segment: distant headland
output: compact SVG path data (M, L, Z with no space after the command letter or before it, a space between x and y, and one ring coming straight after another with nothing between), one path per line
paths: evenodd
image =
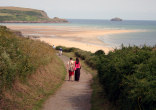
M121 18L115 17L116 18L112 18L111 21L123 21Z
M65 19L57 18L59 17L50 18L46 15L48 14L42 10L31 9L29 8L13 7L0 7L0 23L65 23L69 22Z

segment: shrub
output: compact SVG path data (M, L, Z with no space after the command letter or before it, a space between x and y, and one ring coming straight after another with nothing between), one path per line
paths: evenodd
M56 50L59 50L61 47L63 51L66 52L73 52L78 48L70 47L72 48L68 48L63 46L58 46L57 45Z
M85 61L85 63L94 69L98 69L98 74L99 80L101 84L103 87L103 92L107 94L108 99L118 106L120 110L156 110L156 79L156 47L146 47L148 46L139 47L135 46L131 47L124 47L123 44L121 49L115 49L114 52L109 52L108 56L101 50L96 51L94 54L90 52L84 51L79 49L75 49L71 51L69 51L70 49L71 48L62 47L64 50L68 52L74 52L76 56L81 58L81 59Z
M99 50L94 53L94 54L98 56L103 55L106 53L102 50Z
M106 92L109 99L110 100L119 105L121 110L128 110L137 109L152 110L156 109L155 102L156 104L156 91L156 86L154 86L156 83L156 71L155 73L156 65L156 51L153 51L151 47L147 47L145 46L141 48L135 46L133 47L122 47L122 49L111 52L108 55L104 56L100 56L100 62L98 65L98 74L100 81L100 82L103 86L103 88Z
M56 50L60 50L58 49L62 48L64 52L72 52L76 55L75 56L80 58L85 61L88 65L94 69L98 68L97 67L98 62L99 64L99 60L98 56L100 55L104 55L104 52L101 50L98 51L94 54L90 52L81 50L82 49L75 48L71 47L73 48L69 48L62 46L58 46L57 45Z

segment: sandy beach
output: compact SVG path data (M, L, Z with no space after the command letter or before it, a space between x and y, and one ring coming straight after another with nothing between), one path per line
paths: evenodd
M44 26L26 25L15 25L11 24L13 25L5 25L9 28L15 30L21 31L24 36L38 36L37 40L38 39L51 45L55 45L56 46L60 45L68 47L74 47L79 48L83 50L94 52L100 49L105 51L105 53L109 53L108 52L113 50L113 48L109 47L108 44L106 44L97 38L100 36L103 36L111 34L117 34L134 32L138 32L140 30L121 30L103 29L99 29L83 27L75 26Z

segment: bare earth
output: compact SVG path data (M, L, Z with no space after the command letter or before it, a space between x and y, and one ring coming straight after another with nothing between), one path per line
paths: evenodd
M91 83L92 78L91 74L87 73L82 66L81 71L80 80L79 82L73 81L75 82L69 81L68 80L68 73L67 75L64 83L60 89L52 96L46 101L43 107L43 110L90 110L91 108L91 102L90 104L91 99L91 95L92 91L90 85L90 81ZM64 56L59 57L63 60L65 65L69 59L70 58L68 58Z

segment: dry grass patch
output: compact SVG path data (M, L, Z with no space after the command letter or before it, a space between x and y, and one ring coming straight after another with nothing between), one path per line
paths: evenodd
M28 77L26 82L21 83L19 80L16 80L14 85L13 85L12 89L8 90L6 90L3 93L5 97L6 98L0 101L2 102L3 100L3 107L5 107L0 109L13 110L13 109L20 110L31 110L36 109L34 110L41 108L41 106L45 99L51 94L61 85L64 80L65 76L65 69L63 64L58 57L57 57L53 59L53 61L46 66L43 66L39 68L36 72Z
M63 62L56 56L56 52L55 51L51 46L45 43L38 41L36 41L18 36L6 27L4 26L0 26L0 110L31 110L40 108L44 100L60 86L65 76L65 70Z

